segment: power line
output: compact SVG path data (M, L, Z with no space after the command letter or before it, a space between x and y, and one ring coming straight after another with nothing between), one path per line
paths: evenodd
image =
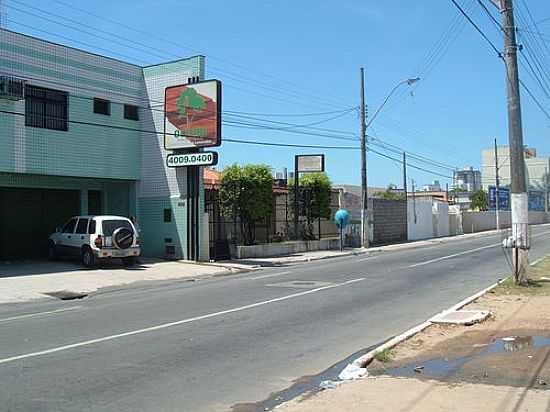
M179 58L180 56L168 51L162 50L148 45L122 36L117 33L110 32L90 25L86 25L72 19L53 13L44 10L17 0L11 0L28 8L39 11L45 14L76 23L80 26L84 26L130 43L138 45L154 51L156 56L162 57L156 51L174 58ZM295 86L291 91L281 88L279 83L277 87L265 86L266 83L242 75L229 72L225 69L221 69L212 65L208 65L215 71L236 81L249 84L251 82L255 83L262 88L280 94L285 94L291 98L303 100L302 96L308 96L309 101L313 95L308 95L302 92L297 92ZM125 27L135 32L146 34L148 38L155 35L115 21L67 4L61 1L56 2L72 9L75 9L104 21L108 21L119 26ZM313 100L316 102L323 101L327 103L320 106L333 106L337 100L323 96L314 96ZM75 30L82 31L79 27L75 28L59 22L19 9L19 11L25 13L60 24ZM162 39L164 44L171 43L180 47L182 46L166 39ZM123 46L137 50L141 52L141 50L131 46L117 42ZM94 33L84 32L86 33L101 38ZM237 89L249 93L251 92L246 89ZM222 60L211 56L209 57L215 60ZM200 54L198 50L188 49ZM302 90L304 86L300 86L298 90ZM249 67L244 69L249 71ZM320 105L318 102L314 104Z

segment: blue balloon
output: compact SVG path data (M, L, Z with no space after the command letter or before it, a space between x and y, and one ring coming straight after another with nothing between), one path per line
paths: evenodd
M344 209L339 209L335 214L335 221L336 225L340 228L344 228L348 225L350 217L350 215L348 211Z

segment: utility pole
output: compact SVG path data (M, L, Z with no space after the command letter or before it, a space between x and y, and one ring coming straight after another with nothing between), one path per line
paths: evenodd
M416 206L415 186L415 182L414 179L411 179L412 190L413 206L413 219L415 225L417 223Z
M405 201L407 198L407 169L406 156L406 152L403 152L403 185L405 196Z
M495 167L495 193L496 201L495 205L496 209L495 208L496 224L496 230L498 231L500 230L499 209L499 171L498 158L497 141L495 137L494 141L494 145Z
M507 75L506 80L507 87L508 119L511 174L512 243L514 255L514 276L516 284L525 284L527 280L529 239L528 238L528 202L524 158L521 109L519 86L519 76L518 72L516 35L514 19L513 0L500 0L503 27L505 44L504 57Z
M368 204L367 170L367 158L366 135L366 117L365 100L364 77L364 68L360 67L361 92L360 103L360 128L361 150L361 246L367 248L369 244L368 212L367 214Z
M544 181L545 189L545 212L548 213L549 206L548 191L548 172L549 170L547 166L545 169ZM550 160L549 158L549 162L550 164Z

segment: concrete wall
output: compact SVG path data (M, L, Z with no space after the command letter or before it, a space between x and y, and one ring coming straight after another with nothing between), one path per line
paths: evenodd
M449 220L449 207L447 202L434 201L432 207L433 231L433 237L441 237L450 235Z
M372 225L372 244L385 244L399 242L407 240L407 204L404 200L402 201L379 199L372 199L372 213L371 217Z
M434 236L433 219L433 209L432 198L428 199L409 199L407 206L407 224L408 240L416 240L432 238Z
M496 229L496 211L485 211L483 212L463 212L463 227L464 233L470 233ZM529 224L535 224L550 223L550 213L529 211ZM508 228L511 224L511 212L508 211L499 213L500 228Z
M338 249L340 246L340 242L339 238L328 238L317 241L296 241L264 244L248 246L236 246L233 251L234 256L233 257L238 259L253 258L290 255L292 254L310 251Z

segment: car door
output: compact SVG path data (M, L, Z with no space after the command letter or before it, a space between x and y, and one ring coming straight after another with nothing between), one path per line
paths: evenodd
M77 254L80 255L82 248L82 246L89 243L88 227L89 219L87 218L80 217L76 226L75 232L71 240L71 247L73 250L73 254Z
M73 244L72 244L74 233L74 231L78 221L78 218L71 218L63 227L61 233L59 237L59 241L57 245L57 249L59 253L66 256L70 256L74 255Z

